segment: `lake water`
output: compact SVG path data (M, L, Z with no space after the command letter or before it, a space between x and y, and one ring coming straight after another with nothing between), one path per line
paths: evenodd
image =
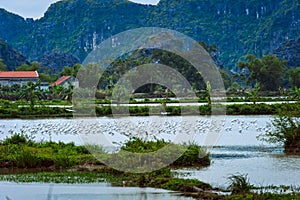
M97 141L98 135L105 135L105 139L102 138L97 142L102 142L105 140L108 145L116 144L115 148L121 143L125 141L127 136L121 133L127 131L146 138L153 138L153 133L152 129L158 133L155 137L179 142L182 141L191 140L201 145L213 144L214 148L209 148L212 164L207 168L198 170L196 169L189 169L175 170L180 173L179 177L192 178L197 178L202 181L207 182L215 186L226 186L228 183L227 177L232 174L248 174L251 183L258 186L275 185L289 185L300 186L300 156L287 156L283 154L283 149L258 141L256 137L271 128L266 128L267 123L271 122L272 116L223 116L217 117L216 122L222 125L222 129L221 127L211 122L209 117L196 117L187 116L185 117L134 117L111 119L113 118L83 119L50 119L28 120L0 120L0 139L4 139L11 132L17 132L21 130L28 134L34 135L36 140L48 140L70 142L74 142L77 144L83 144L90 141ZM221 132L211 140L208 129L213 129Z
M192 198L183 197L179 195L181 194L160 189L147 188L127 187L112 187L107 184L76 184L72 185L68 184L53 184L29 183L23 184L14 183L0 182L0 199L13 200L71 200L84 200L82 199L91 200L149 200L147 199L156 200L191 200Z
M282 185L300 187L300 156L287 156L282 153L282 149L278 148L271 148L247 146L225 146L227 147L214 148L211 153L212 161L211 165L206 168L198 170L190 169L175 170L178 172L183 173L178 177L189 178L196 178L203 181L222 188L228 186L228 177L233 174L247 174L250 182L256 186L266 186L273 185L278 186Z

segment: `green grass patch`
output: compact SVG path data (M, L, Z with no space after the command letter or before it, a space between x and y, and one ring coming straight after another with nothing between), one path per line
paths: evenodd
M84 146L77 146L73 143L53 142L35 142L26 136L21 134L15 134L0 143L0 167L37 168L43 167L48 168L65 169L77 167L77 166L86 164L103 165L103 163L99 162L93 155L99 156L104 163L119 161L115 163L121 163L123 167L131 168L139 165L142 168L150 164L158 169L166 166L166 163L174 167L199 167L208 166L210 163L209 155L198 146L194 144L188 145L176 145L162 140L152 141L144 141L137 138L133 138L128 141L121 148L122 151L111 154L105 152L100 148L92 149L92 147L88 145L88 149ZM129 152L135 153L132 157L128 157ZM158 151L158 156L153 152ZM92 150L93 154L91 154L88 150ZM173 158L177 158L177 160L169 160Z

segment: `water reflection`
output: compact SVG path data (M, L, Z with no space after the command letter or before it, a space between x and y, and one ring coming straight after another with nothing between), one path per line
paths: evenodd
M84 199L87 200L130 200L191 200L192 198L184 197L177 193L172 192L160 189L145 188L129 187L112 187L108 184L91 184L79 185L57 184L50 185L37 183L23 184L0 182L0 199L7 199L16 200L20 199L25 200L80 200Z

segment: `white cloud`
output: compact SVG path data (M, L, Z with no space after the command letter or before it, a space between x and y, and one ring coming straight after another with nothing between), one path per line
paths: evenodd
M35 18L33 19L41 18L44 14L50 5L50 4L59 1L57 0L0 0L0 8L4 8L10 12L14 13L26 18ZM156 4L160 1L158 0L130 0L137 3L148 4Z

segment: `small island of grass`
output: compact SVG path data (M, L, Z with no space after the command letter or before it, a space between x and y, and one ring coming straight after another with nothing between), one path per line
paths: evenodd
M167 166L153 172L139 173L133 173L115 170L107 166L103 163L99 161L89 152L85 146L77 146L73 143L51 142L36 142L32 140L25 135L19 134L15 134L0 143L0 150L1 154L0 169L3 173L0 176L0 181L27 182L60 183L76 184L81 183L94 183L107 182L114 186L124 186L129 187L134 186L160 188L180 192L184 195L198 199L263 199L300 199L300 195L295 192L284 194L277 194L268 192L260 194L252 191L258 191L264 188L257 188L250 184L246 176L240 175L232 175L229 179L231 183L228 189L213 188L212 186L197 179L187 179L177 178L176 173L172 172L173 168L191 167L198 168L210 166L210 158L203 149L195 144L185 145L176 145L162 140L152 141L145 141L141 139L134 138L126 142L121 148L122 150L129 151L136 153L145 153L155 151L169 145L174 145L179 150L184 147L185 151L178 159ZM161 163L160 160L153 157L151 162ZM120 154L118 159L125 159Z

